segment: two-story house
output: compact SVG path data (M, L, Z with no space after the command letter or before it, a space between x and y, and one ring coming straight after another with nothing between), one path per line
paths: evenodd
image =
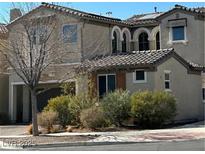
M202 71L204 71L204 45L205 13L203 8L192 9L177 5L172 9L166 12L157 12L149 14L137 15L125 20L102 16L52 4L43 3L39 7L11 22L7 27L11 31L20 23L23 18L28 18L40 16L48 17L54 15L57 24L55 34L64 36L68 35L71 30L77 32L67 41L63 45L68 54L63 57L62 63L51 67L42 76L40 83L40 88L52 86L50 90L39 97L39 111L45 106L49 98L60 94L60 90L57 85L67 72L73 72L74 76L76 71L74 68L80 68L88 73L81 80L71 79L66 81L76 82L76 93L83 92L89 90L87 83L90 79L94 85L93 94L100 97L108 92L118 88L127 89L131 93L140 90L164 90L173 93L177 100L177 109L178 113L175 120L179 121L200 120L204 118L204 108L202 90ZM24 84L15 73L11 73L9 77L9 114L12 121L27 122L30 120L30 103L29 93Z

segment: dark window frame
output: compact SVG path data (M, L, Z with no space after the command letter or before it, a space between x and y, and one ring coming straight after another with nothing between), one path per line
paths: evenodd
M160 48L160 33L158 31L156 34L156 50L159 50Z
M140 51L144 51L145 49L145 51L150 49L149 46L149 42L148 37L149 37L147 33L146 32L142 32L142 34L141 32L138 38L139 50Z
M123 36L122 47L122 52L125 53L127 52L128 42L128 40L126 39L128 39L126 34L124 33L123 32Z
M135 70L135 72L133 74L133 82L136 83L146 83L147 81L147 72L145 70L139 69L140 70ZM143 73L143 75L143 79L141 79L137 77L139 75L139 76L142 75L142 74L140 74L137 75L137 71L139 73Z
M115 30L113 33L112 46L112 53L117 53L118 47L118 40L117 33Z
M114 91L117 87L116 74L98 74L97 81L98 92L98 96L101 97L105 94L111 91ZM101 77L105 77L105 83L106 81L105 85L106 83L105 88L105 93L102 95L100 95L100 84L99 86L100 82L99 78L100 78ZM109 89L109 78L110 76L114 76L115 83L114 84L114 88L113 89Z

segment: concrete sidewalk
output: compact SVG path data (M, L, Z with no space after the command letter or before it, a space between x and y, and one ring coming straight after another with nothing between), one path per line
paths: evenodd
M54 146L58 147L67 146L73 146L94 145L103 145L118 144L137 143L152 142L169 141L167 142L176 141L183 141L194 140L205 139L205 127L202 126L204 125L200 125L200 127L190 127L190 125L185 128L180 127L176 128L163 129L149 130L137 130L129 131L107 132L99 132L77 133L70 133L68 132L51 134L41 135L43 137L54 137L85 136L92 136L93 139L90 139L86 141L70 142L53 142L49 144L36 144L32 147L47 147ZM22 140L22 144L25 139L26 142L32 138L25 138L29 136L22 135L16 136L16 137L12 139L11 136L0 136L0 138L9 138L9 140L13 141ZM21 146L17 147L7 144L9 148L26 148L26 146ZM6 144L2 142L2 147ZM0 147L1 149L1 144Z
M100 136L95 139L89 141L92 142L145 142L158 141L162 141L167 140L165 141L185 140L189 140L205 138L205 128L181 128L177 129L166 129L150 130L146 130L138 131L140 130L132 131L110 132L100 132L80 133L70 133L66 132L64 133L48 134L45 136L70 136L75 135L73 136L79 135L83 136L81 135Z
M5 136L11 136L9 137L16 136L20 136L24 135L23 136L25 135L27 131L26 130L28 126L29 125L2 125L4 126L0 126L0 137Z

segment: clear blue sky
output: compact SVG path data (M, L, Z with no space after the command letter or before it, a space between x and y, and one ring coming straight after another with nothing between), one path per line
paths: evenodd
M84 11L105 15L106 12L110 11L112 12L112 16L117 18L124 19L128 18L135 14L149 13L154 11L154 7L156 6L158 11L161 12L166 11L172 8L176 4L185 5L183 6L192 7L200 7L205 6L205 3L201 2L155 2L157 3L151 2L143 2L145 3L139 2L78 2L64 3L62 2L58 4L67 6ZM7 17L9 10L13 6L12 3L8 3L0 2L0 13L1 17L3 15ZM2 22L2 20L0 17L0 22Z

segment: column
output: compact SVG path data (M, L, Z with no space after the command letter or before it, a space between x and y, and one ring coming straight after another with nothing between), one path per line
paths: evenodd
M29 95L30 95L29 90L26 86L23 86L23 122L29 122L29 108L30 104Z
M11 123L15 123L16 121L16 109L17 105L16 107L17 103L17 98L16 100L17 94L17 87L15 85L11 84L10 83L9 92L9 114L11 122Z

